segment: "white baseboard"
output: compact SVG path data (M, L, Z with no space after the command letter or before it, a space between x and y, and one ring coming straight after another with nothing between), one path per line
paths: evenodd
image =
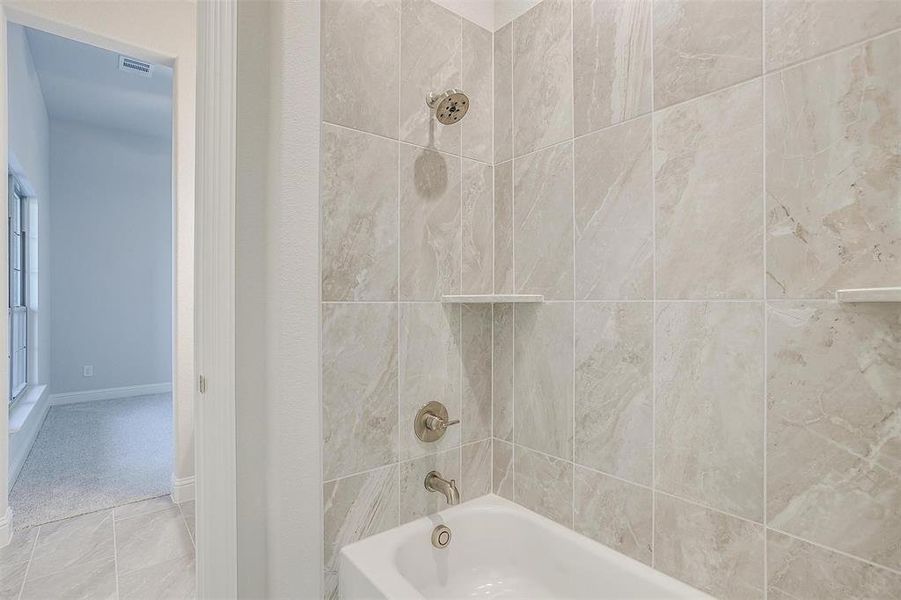
M157 383L140 385L72 392L54 394L50 394L50 404L55 406L69 404L147 395L172 392L172 383Z
M171 495L173 502L178 503L176 504L194 500L195 496L195 477L193 476L182 478L177 478L173 476L172 483L172 490Z
M0 520L0 548L7 546L11 542L12 532L11 524L12 514L8 506L5 513Z

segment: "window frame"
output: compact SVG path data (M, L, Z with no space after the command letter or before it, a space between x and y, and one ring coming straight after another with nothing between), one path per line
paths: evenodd
M10 175L8 183L8 312L8 340L9 406L25 394L29 384L28 378L29 362L28 351L29 345L27 277L27 230L28 198L14 176ZM14 324L16 319L21 319L21 348L16 345L15 335L17 330ZM14 211L18 212L18 226L14 227ZM20 382L15 375L18 368L22 374ZM18 286L14 289L13 280L18 279ZM14 243L18 246L14 253ZM17 289L18 297L13 297Z

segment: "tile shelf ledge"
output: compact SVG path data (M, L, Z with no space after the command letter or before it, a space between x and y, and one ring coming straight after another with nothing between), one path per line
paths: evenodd
M836 300L845 303L886 302L901 303L901 286L896 287L867 288L851 289L841 289L836 291Z
M510 303L543 303L544 299L543 295L526 294L485 294L483 295L446 295L442 296L442 302L449 304L487 304Z

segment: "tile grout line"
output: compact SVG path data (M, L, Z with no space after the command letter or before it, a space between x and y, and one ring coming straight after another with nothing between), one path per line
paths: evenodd
M112 521L113 544L114 556L114 566L115 580L116 598L120 597L119 573L118 554L118 545L116 525L115 509L110 510L110 517Z
M401 271L401 176L400 148L398 144L397 150L396 224L397 244L397 253L396 268L397 286L395 300L396 338L396 365L395 374L396 396L395 403L397 414L394 464L397 494L395 527L401 524L401 470L400 461L402 441L401 423L402 419L400 370L401 342L401 310L400 302L402 286ZM400 137L401 117L401 83L403 67L402 55L403 41L403 5L398 6L398 42L397 59L398 71L397 94L397 130L398 142Z
M511 196L511 209L510 222L511 226L512 266L513 293L518 292L516 277L517 272L516 263L516 206L515 191L516 173L515 140L516 134L514 98L515 48L516 18L510 24L509 72L510 78L510 118L509 116L511 152L510 159L510 170L511 178L509 191ZM512 305L511 340L513 365L512 384L510 392L511 398L511 450L510 469L512 473L512 501L516 503L516 480L517 476L516 463L516 371L516 314L518 310L516 304Z
M657 531L656 515L657 511L656 480L656 435L657 380L656 375L657 351L657 330L656 326L657 304L657 224L656 213L657 209L656 190L656 113L654 104L655 100L654 23L654 1L649 3L650 84L651 172L651 199L652 251L651 330L651 478L651 567L656 568L657 547L656 543Z
M767 36L766 22L767 2L761 2L761 72L763 76L761 83L761 104L762 170L761 174L762 184L761 196L762 212L762 234L763 266L761 295L763 299L762 307L763 327L763 395L762 399L763 431L763 487L762 491L763 539L763 598L767 600L769 593L768 536L767 490L768 484L767 468L768 416L768 320L767 297L767 183L766 104L767 100L766 89L766 58Z
M19 591L17 598L21 600L24 593L25 585L27 583L36 550L42 527L40 524L37 529L28 560L25 573Z
M570 0L569 4L570 16L570 79L571 137L570 157L571 161L571 218L572 238L571 242L572 262L572 298L571 339L572 361L570 366L571 374L571 395L570 399L571 419L571 455L574 466L576 457L576 438L575 433L576 423L575 408L576 386L576 341L575 337L576 325L575 319L576 281L576 214L575 147L575 61L574 2ZM571 490L570 523L571 528L575 530L575 504L576 500L575 485L575 467L571 466Z

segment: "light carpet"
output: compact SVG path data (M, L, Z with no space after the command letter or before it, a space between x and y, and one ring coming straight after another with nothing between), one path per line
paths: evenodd
M172 395L167 393L51 407L30 453L10 494L10 504L16 531L32 526L170 493L172 460Z

